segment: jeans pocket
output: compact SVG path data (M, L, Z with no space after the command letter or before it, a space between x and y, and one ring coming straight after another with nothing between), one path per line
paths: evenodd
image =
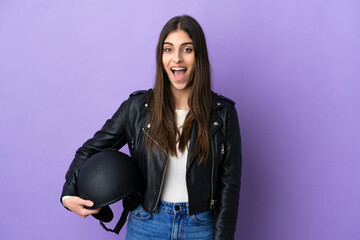
M141 204L136 209L131 212L130 217L131 217L138 220L143 220L150 219L152 215L151 213L146 212L143 208Z
M195 214L190 217L191 221L198 225L208 225L213 223L213 215L212 211L206 211L201 213Z

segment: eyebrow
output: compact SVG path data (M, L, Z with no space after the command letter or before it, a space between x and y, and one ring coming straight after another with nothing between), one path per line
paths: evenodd
M182 43L181 46L183 46L189 44L193 45L193 43L191 42L184 42L186 43ZM170 45L174 46L175 45L169 42L164 42L163 46L164 45L166 44Z

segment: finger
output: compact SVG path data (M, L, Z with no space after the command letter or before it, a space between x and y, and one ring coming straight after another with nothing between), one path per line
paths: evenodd
M85 201L84 206L91 207L95 204L91 201L90 200L86 200L86 203Z
M98 212L102 209L100 208L96 209L92 209L89 211L93 212L90 214L95 214L100 213Z
M79 199L79 204L87 207L91 207L95 204L93 202L89 200Z
M96 214L100 211L100 207L99 209L84 209L82 210L82 214L83 216L87 216L92 214Z

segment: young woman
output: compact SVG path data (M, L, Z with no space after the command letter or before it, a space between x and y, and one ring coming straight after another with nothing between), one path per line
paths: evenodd
M233 239L236 226L240 186L241 164L241 149L240 134L237 113L233 101L211 91L210 69L205 38L201 27L196 20L187 15L171 18L162 29L156 49L156 76L154 88L147 91L138 91L132 94L96 134L77 150L76 155L67 173L62 195L63 205L83 218L100 210L88 210L84 206L92 206L93 202L77 197L76 186L76 179L80 168L89 157L97 152L107 149L119 149L127 142L132 157L137 161L142 171L145 184L144 197L141 205L131 213L127 228L127 239Z

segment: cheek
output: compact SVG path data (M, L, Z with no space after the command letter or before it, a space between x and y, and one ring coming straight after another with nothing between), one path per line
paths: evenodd
M193 69L195 68L195 58L193 58L195 57L191 58L190 63Z
M190 65L195 66L195 55L193 54L187 56L187 61Z
M169 61L169 57L165 55L162 56L162 61L164 69L166 69L167 66Z

